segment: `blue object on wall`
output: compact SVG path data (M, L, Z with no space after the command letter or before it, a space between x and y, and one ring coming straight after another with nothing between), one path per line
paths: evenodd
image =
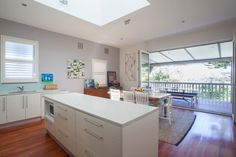
M52 73L42 73L41 76L41 81L46 83L50 83L53 82L53 78L54 80L53 75Z

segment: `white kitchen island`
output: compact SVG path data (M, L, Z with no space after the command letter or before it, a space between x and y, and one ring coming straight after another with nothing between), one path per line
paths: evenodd
M79 157L158 157L159 122L158 115L158 108L149 106L119 101L115 101L108 99L102 98L76 93L69 93L67 94L60 94L46 95L45 98L45 125L47 130L62 146L74 156ZM53 107L55 111L51 111Z

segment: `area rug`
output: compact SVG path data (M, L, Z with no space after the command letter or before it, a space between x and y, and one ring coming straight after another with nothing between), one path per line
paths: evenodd
M182 141L189 131L194 123L195 119L196 119L196 115L193 114L195 113L188 111L181 111L173 109L173 121L171 125L170 125L168 120L164 119L160 119L159 124L159 140L175 145L177 145Z

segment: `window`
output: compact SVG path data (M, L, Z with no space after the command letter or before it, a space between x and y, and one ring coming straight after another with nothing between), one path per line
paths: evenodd
M24 39L17 38L6 36L1 36L1 82L4 83L13 83L34 82L38 82L38 42Z
M107 61L105 60L96 59L92 59L92 63L93 77L94 80L99 83L99 86L107 86Z

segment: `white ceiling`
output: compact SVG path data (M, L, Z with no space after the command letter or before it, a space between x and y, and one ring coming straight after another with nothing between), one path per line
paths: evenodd
M32 0L0 0L0 18L2 18L18 22L44 29L51 31L73 36L117 47L122 47L124 46L142 42L155 38L185 31L199 27L222 21L236 17L236 0L147 0L152 4L144 8L119 19L105 25L101 27L87 22L70 15L63 13L59 11L38 3ZM124 21L128 19L132 19L129 25L124 25ZM22 7L22 3L28 4L28 7ZM185 24L180 22L185 19Z

